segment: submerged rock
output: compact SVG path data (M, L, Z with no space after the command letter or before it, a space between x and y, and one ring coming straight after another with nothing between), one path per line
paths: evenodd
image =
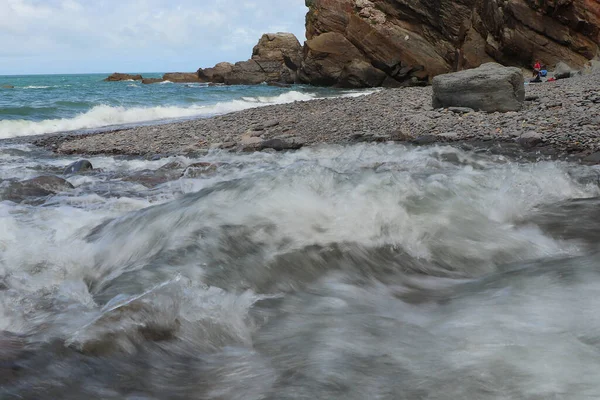
M0 86L1 88L6 89L12 89L16 88L12 85L3 85L1 86Z
M73 163L66 167L63 173L65 175L71 175L93 170L93 167L90 161L83 159L85 160L80 160Z
M504 112L520 110L525 97L524 80L521 70L517 68L504 67L495 63L487 63L478 68L449 74L439 75L433 79L433 99L432 104L433 108L452 107L465 107L482 111L493 112L497 111Z
M73 185L64 179L54 176L40 176L35 178L19 182L10 182L0 194L0 199L16 202L21 202L27 198L38 197L43 197L56 194L60 192L66 191L74 188Z

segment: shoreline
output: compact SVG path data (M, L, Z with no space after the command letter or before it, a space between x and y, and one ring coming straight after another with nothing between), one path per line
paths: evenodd
M600 93L600 74L590 74L557 81L526 85L526 99L520 111L504 113L466 112L462 110L434 110L431 105L431 87L416 87L397 89L384 89L363 96L330 98L258 107L221 115L176 122L150 124L91 133L56 133L33 137L17 138L60 154L97 155L121 155L145 157L200 154L210 149L221 149L233 151L284 150L323 144L349 144L361 142L402 142L416 145L447 144L481 148L496 148L531 156L566 159L591 163L600 163Z

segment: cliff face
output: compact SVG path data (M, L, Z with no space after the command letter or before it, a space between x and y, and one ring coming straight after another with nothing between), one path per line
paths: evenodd
M596 0L305 0L309 11L306 18L306 41L299 76L302 81L317 84L355 87L412 85L422 83L439 74L478 66L485 62L496 61L506 65L531 66L536 59L551 67L562 60L573 67L582 67L588 60L600 55L600 2Z

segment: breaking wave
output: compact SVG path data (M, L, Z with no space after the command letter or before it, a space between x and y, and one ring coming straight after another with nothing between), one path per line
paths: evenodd
M132 124L145 122L217 115L262 106L289 103L296 101L305 101L314 99L317 95L294 91L290 91L277 96L269 97L244 97L240 99L208 105L195 105L187 107L173 106L133 107L126 107L103 105L96 106L84 113L79 114L72 118L50 119L40 121L18 120L8 120L0 121L0 139L49 133L72 131L76 130L100 128L110 126Z

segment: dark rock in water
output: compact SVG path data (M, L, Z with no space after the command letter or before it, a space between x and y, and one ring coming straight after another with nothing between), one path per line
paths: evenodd
M199 77L198 73L196 72L191 73L187 72L175 72L171 73L167 73L163 75L162 80L164 81L168 81L176 83L187 83L204 82Z
M159 170L173 170L186 168L184 167L186 166L183 162L179 161L172 161L160 167Z
M75 188L69 182L61 178L54 176L41 176L32 179L20 182L13 182L8 185L0 195L0 199L13 201L14 202L20 202L31 197L44 197Z
M434 109L442 107L468 107L472 109L490 112L498 111L503 112L520 110L525 97L524 80L521 69L504 67L495 63L487 63L478 68L436 76L433 80L433 99L432 104Z
M218 164L207 162L200 162L189 165L183 172L181 177L188 178L196 178L207 175L213 173L217 170Z
M143 79L142 75L137 74L137 75L126 74L120 73L113 73L103 81L127 81L129 80L140 81Z
M12 85L2 85L1 88L6 89L13 89L16 88Z
M145 84L152 84L157 83L164 82L164 79L162 78L144 78L143 80L142 78L142 83Z
M93 167L90 161L86 160L80 160L73 163L66 167L63 174L66 175L70 175L84 172L93 170Z

